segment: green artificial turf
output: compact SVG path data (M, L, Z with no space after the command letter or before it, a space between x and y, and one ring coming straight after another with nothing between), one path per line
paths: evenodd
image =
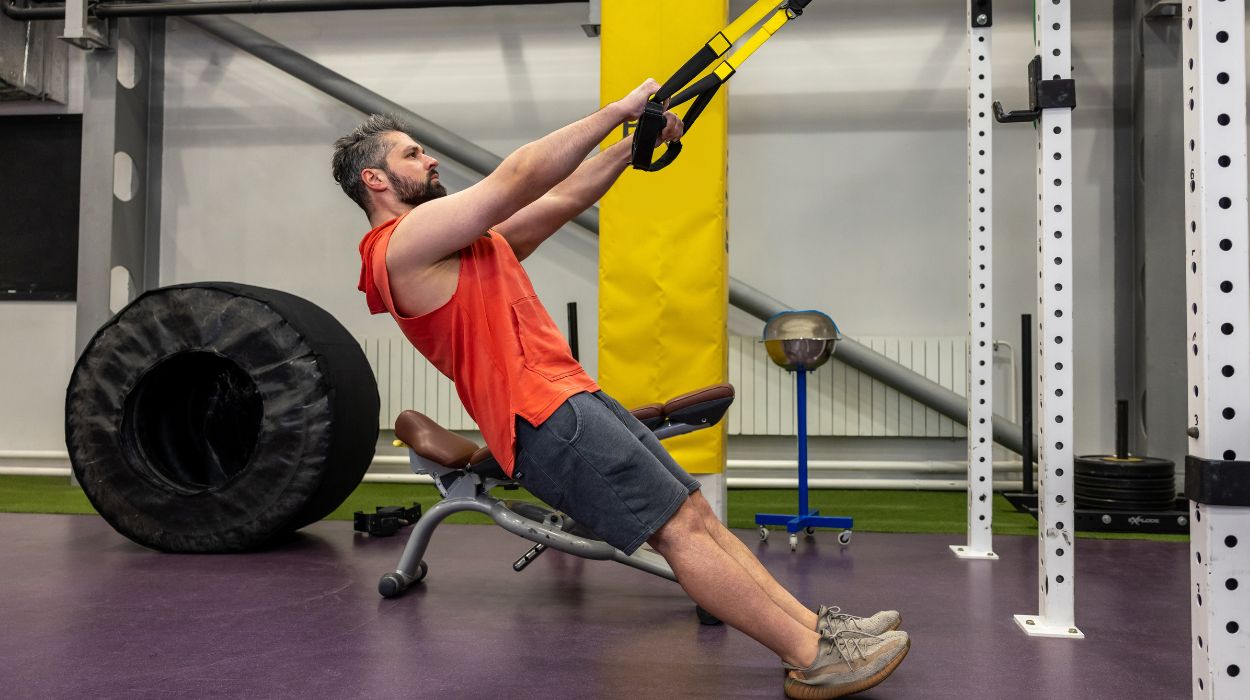
M870 490L816 490L809 493L809 506L824 515L854 517L854 530L862 532L932 533L962 534L966 532L967 496L961 492ZM65 478L0 476L0 512L89 514L95 512L80 489ZM440 499L436 489L430 485L379 483L362 483L344 503L330 515L329 519L350 520L355 511L373 512L376 506L410 505L416 501L426 510ZM751 490L733 489L728 492L729 527L753 529L755 513L793 514L797 512L797 491L784 489ZM1003 496L994 496L993 528L996 535L1037 535L1037 523L1030 515L1017 512ZM1080 537L1171 541L1188 541L1188 536L1081 532ZM489 517L475 513L458 513L445 521L455 523L490 523ZM498 489L491 493L501 498L536 501L527 491Z
M0 476L0 512L33 513L93 514L96 512L80 488L63 477L21 476Z

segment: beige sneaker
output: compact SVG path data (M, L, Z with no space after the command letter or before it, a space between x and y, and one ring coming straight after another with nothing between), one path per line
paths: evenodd
M832 635L844 630L856 631L872 635L879 635L885 632L897 630L901 625L901 615L896 611L892 610L880 611L869 617L863 618L841 612L840 608L833 606L822 606L817 611L818 618L816 630L823 635Z
M846 696L874 687L890 675L906 656L910 646L910 640L906 632L890 631L874 636L851 630L843 630L833 635L821 637L817 656L812 665L806 668L787 666L788 672L784 682L785 696L797 700L824 700Z

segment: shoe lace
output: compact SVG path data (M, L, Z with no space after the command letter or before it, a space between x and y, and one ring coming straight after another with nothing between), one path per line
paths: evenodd
M860 620L865 618L841 612L840 607L835 606L824 607L824 613L822 617L844 620L848 621L853 620Z
M824 641L835 646L849 669L854 667L853 662L857 656L861 661L868 658L863 646L873 646L884 641L882 637L852 630L843 630L831 635L823 637Z
M840 608L836 606L822 607L820 612L818 628L823 635L831 635L837 633L832 629L835 622L841 622L845 625L865 619L864 618L846 613L841 612Z

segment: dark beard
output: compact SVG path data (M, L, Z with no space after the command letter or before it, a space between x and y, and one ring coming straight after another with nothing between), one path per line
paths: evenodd
M434 172L429 173L424 183L412 178L406 178L388 170L385 170L392 184L392 188L399 201L414 207L437 198L444 197L447 193L445 187L440 183L433 183Z

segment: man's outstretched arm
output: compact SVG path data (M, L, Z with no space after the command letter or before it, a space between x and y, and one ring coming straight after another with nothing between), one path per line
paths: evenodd
M653 80L649 80L624 98L587 117L520 148L507 157L498 168L481 181L461 192L427 202L416 208L400 223L388 247L387 265L392 276L428 267L472 243L490 227L509 218L563 181L578 168L587 153L623 121L638 118L649 96L659 85Z
M633 134L586 160L566 179L536 201L494 227L510 244L518 259L524 259L557 230L601 199L630 164L633 139ZM666 113L668 120L660 139L667 141L679 139L681 135L681 122L674 114Z

